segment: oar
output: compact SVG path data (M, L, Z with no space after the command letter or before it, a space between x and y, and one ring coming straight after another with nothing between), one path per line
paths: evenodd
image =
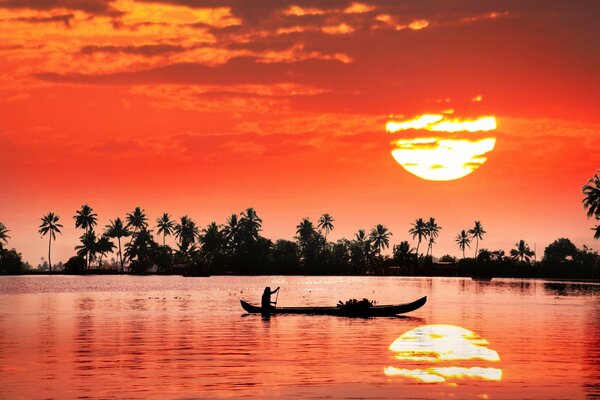
M278 297L280 290L277 290L277 293L275 303L274 308L276 308L278 299Z

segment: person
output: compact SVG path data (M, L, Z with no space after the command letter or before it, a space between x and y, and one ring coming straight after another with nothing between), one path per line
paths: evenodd
M276 304L276 302L272 302L271 299L271 295L274 294L279 291L280 287L279 287L273 291L270 290L270 287L266 287L264 291L262 296L261 307L263 311L263 312L271 307Z

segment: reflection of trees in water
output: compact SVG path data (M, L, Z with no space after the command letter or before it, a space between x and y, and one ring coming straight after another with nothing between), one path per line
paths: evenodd
M600 295L600 285L589 284L583 283L569 283L549 282L545 282L543 285L545 293L550 295L563 296L583 296Z
M583 388L587 393L590 398L596 398L600 397L600 309L600 297L594 298L594 305L589 308L593 311L589 314L585 327L585 340L584 369L585 378Z
M95 299L88 297L83 297L77 301L77 309L74 344L74 356L73 358L76 370L74 376L76 383L77 390L85 392L90 392L94 386L89 384L89 380L92 375L89 371L95 368L94 364L96 354L95 349L95 339L94 320L93 316L95 305Z

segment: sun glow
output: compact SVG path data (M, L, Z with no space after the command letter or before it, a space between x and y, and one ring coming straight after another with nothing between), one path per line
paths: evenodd
M423 179L437 181L445 181L459 179L471 173L482 165L487 159L484 155L494 149L496 140L494 137L476 138L463 138L455 135L448 137L447 134L463 133L463 135L481 132L491 132L497 128L496 118L492 116L486 116L473 119L462 119L443 114L424 114L411 119L398 121L390 120L386 125L386 130L391 133L402 131L421 131L445 133L445 136L432 136L404 138L392 141L393 149L391 153L395 160L404 168L411 173Z
M389 377L406 377L428 383L445 382L450 379L464 379L471 378L496 381L502 380L502 370L498 368L477 366L470 365L466 366L454 365L424 366L423 363L434 364L446 363L450 361L459 362L479 361L494 362L499 362L500 358L497 352L487 347L488 341L471 331L461 327L449 325L425 325L406 332L396 339L388 348L394 353L394 359L419 368L398 367L390 366L384 368L384 374Z

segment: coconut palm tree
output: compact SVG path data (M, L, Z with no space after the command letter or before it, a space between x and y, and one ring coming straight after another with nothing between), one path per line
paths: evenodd
M433 255L433 244L435 244L435 239L439 236L439 232L442 228L436 223L435 218L431 218L425 223L426 225L426 235L429 239L427 254L427 255L431 254L432 257Z
M80 238L81 244L76 246L74 250L77 250L77 255L82 257L87 256L90 262L95 257L97 250L97 238L96 234L93 230L89 230L83 234ZM89 261L86 265L86 269L89 268Z
M301 247L305 247L309 241L316 233L312 222L308 217L302 219L300 223L296 226L296 230L297 238L301 246Z
M163 246L166 246L166 236L169 236L173 234L175 226L175 221L171 220L169 213L163 213L163 215L156 220L157 228L158 228L157 233L163 235Z
M83 204L80 209L76 211L76 215L73 217L75 220L75 227L84 229L86 233L92 230L97 224L97 214L93 210L88 204ZM88 256L89 255L85 254L86 264L86 268L89 268L89 263Z
M412 222L412 226L409 230L410 235L411 234L413 239L418 238L418 243L416 249L416 256L419 257L419 247L422 239L427 237L427 224L422 218L418 218L413 224Z
M463 255L463 260L465 257L465 248L468 247L470 248L470 244L471 240L469 236L465 230L462 230L457 236L455 240L459 247L462 251Z
M56 240L56 233L61 234L60 229L64 227L58 222L60 217L52 212L50 212L41 218L42 223L39 227L39 232L42 236L42 237L48 234L49 238L48 251L48 256L49 272L52 273L51 252L51 244L52 240Z
M600 170L598 170L594 176L587 181L582 190L585 197L582 201L584 206L587 210L587 214L588 218L594 216L600 216Z
M520 242L515 243L515 249L511 249L510 254L511 258L515 260L530 262L530 260L535 254L529 247L527 243L523 240L518 241Z
M147 229L148 225L147 221L148 219L146 215L144 210L137 206L132 213L128 213L126 217L127 221L127 227L129 228L133 227L133 235L135 235L138 231L142 230Z
M594 239L600 239L600 224L595 227L591 229L595 231L594 235Z
M112 253L116 247L110 240L108 236L104 235L100 237L100 238L96 243L96 245L95 252L99 254L100 254L98 267L101 268L102 266L102 260L104 256L108 253Z
M585 186L584 184L583 190L584 198L582 202L584 206L587 210L587 214L588 218L595 216L596 220L600 220L600 170L598 170L594 176L588 180ZM600 239L600 225L591 229L595 231L594 238L596 239Z
M483 240L483 235L488 232L484 230L482 225L480 221L475 221L475 226L467 232L471 235L472 239L476 239L476 243L475 256L476 258L478 254L478 242L480 239Z
M121 243L121 238L130 236L131 234L128 229L120 218L116 218L113 222L112 219L109 224L106 226L106 230L105 234L111 238L117 238L118 242L118 253L120 260L120 272L124 274L124 266L122 250Z
M245 242L253 242L259 239L259 233L262 228L262 219L257 215L256 211L252 208L248 208L240 214L239 225L242 236Z
M326 213L322 215L318 221L318 228L325 231L325 240L327 237L328 233L334 229L334 224L333 226L334 219L330 214Z
M10 232L3 223L0 222L0 261L2 256L1 252L4 248L4 244L7 244L7 240L11 237L7 235L9 231Z
M186 215L180 218L180 222L175 225L174 232L175 236L179 241L179 248L182 253L187 254L189 250L193 247L199 234L199 230L196 225L194 221Z
M370 231L369 238L374 247L376 252L380 257L382 248L389 248L389 239L392 234L386 227L381 224L379 224Z

